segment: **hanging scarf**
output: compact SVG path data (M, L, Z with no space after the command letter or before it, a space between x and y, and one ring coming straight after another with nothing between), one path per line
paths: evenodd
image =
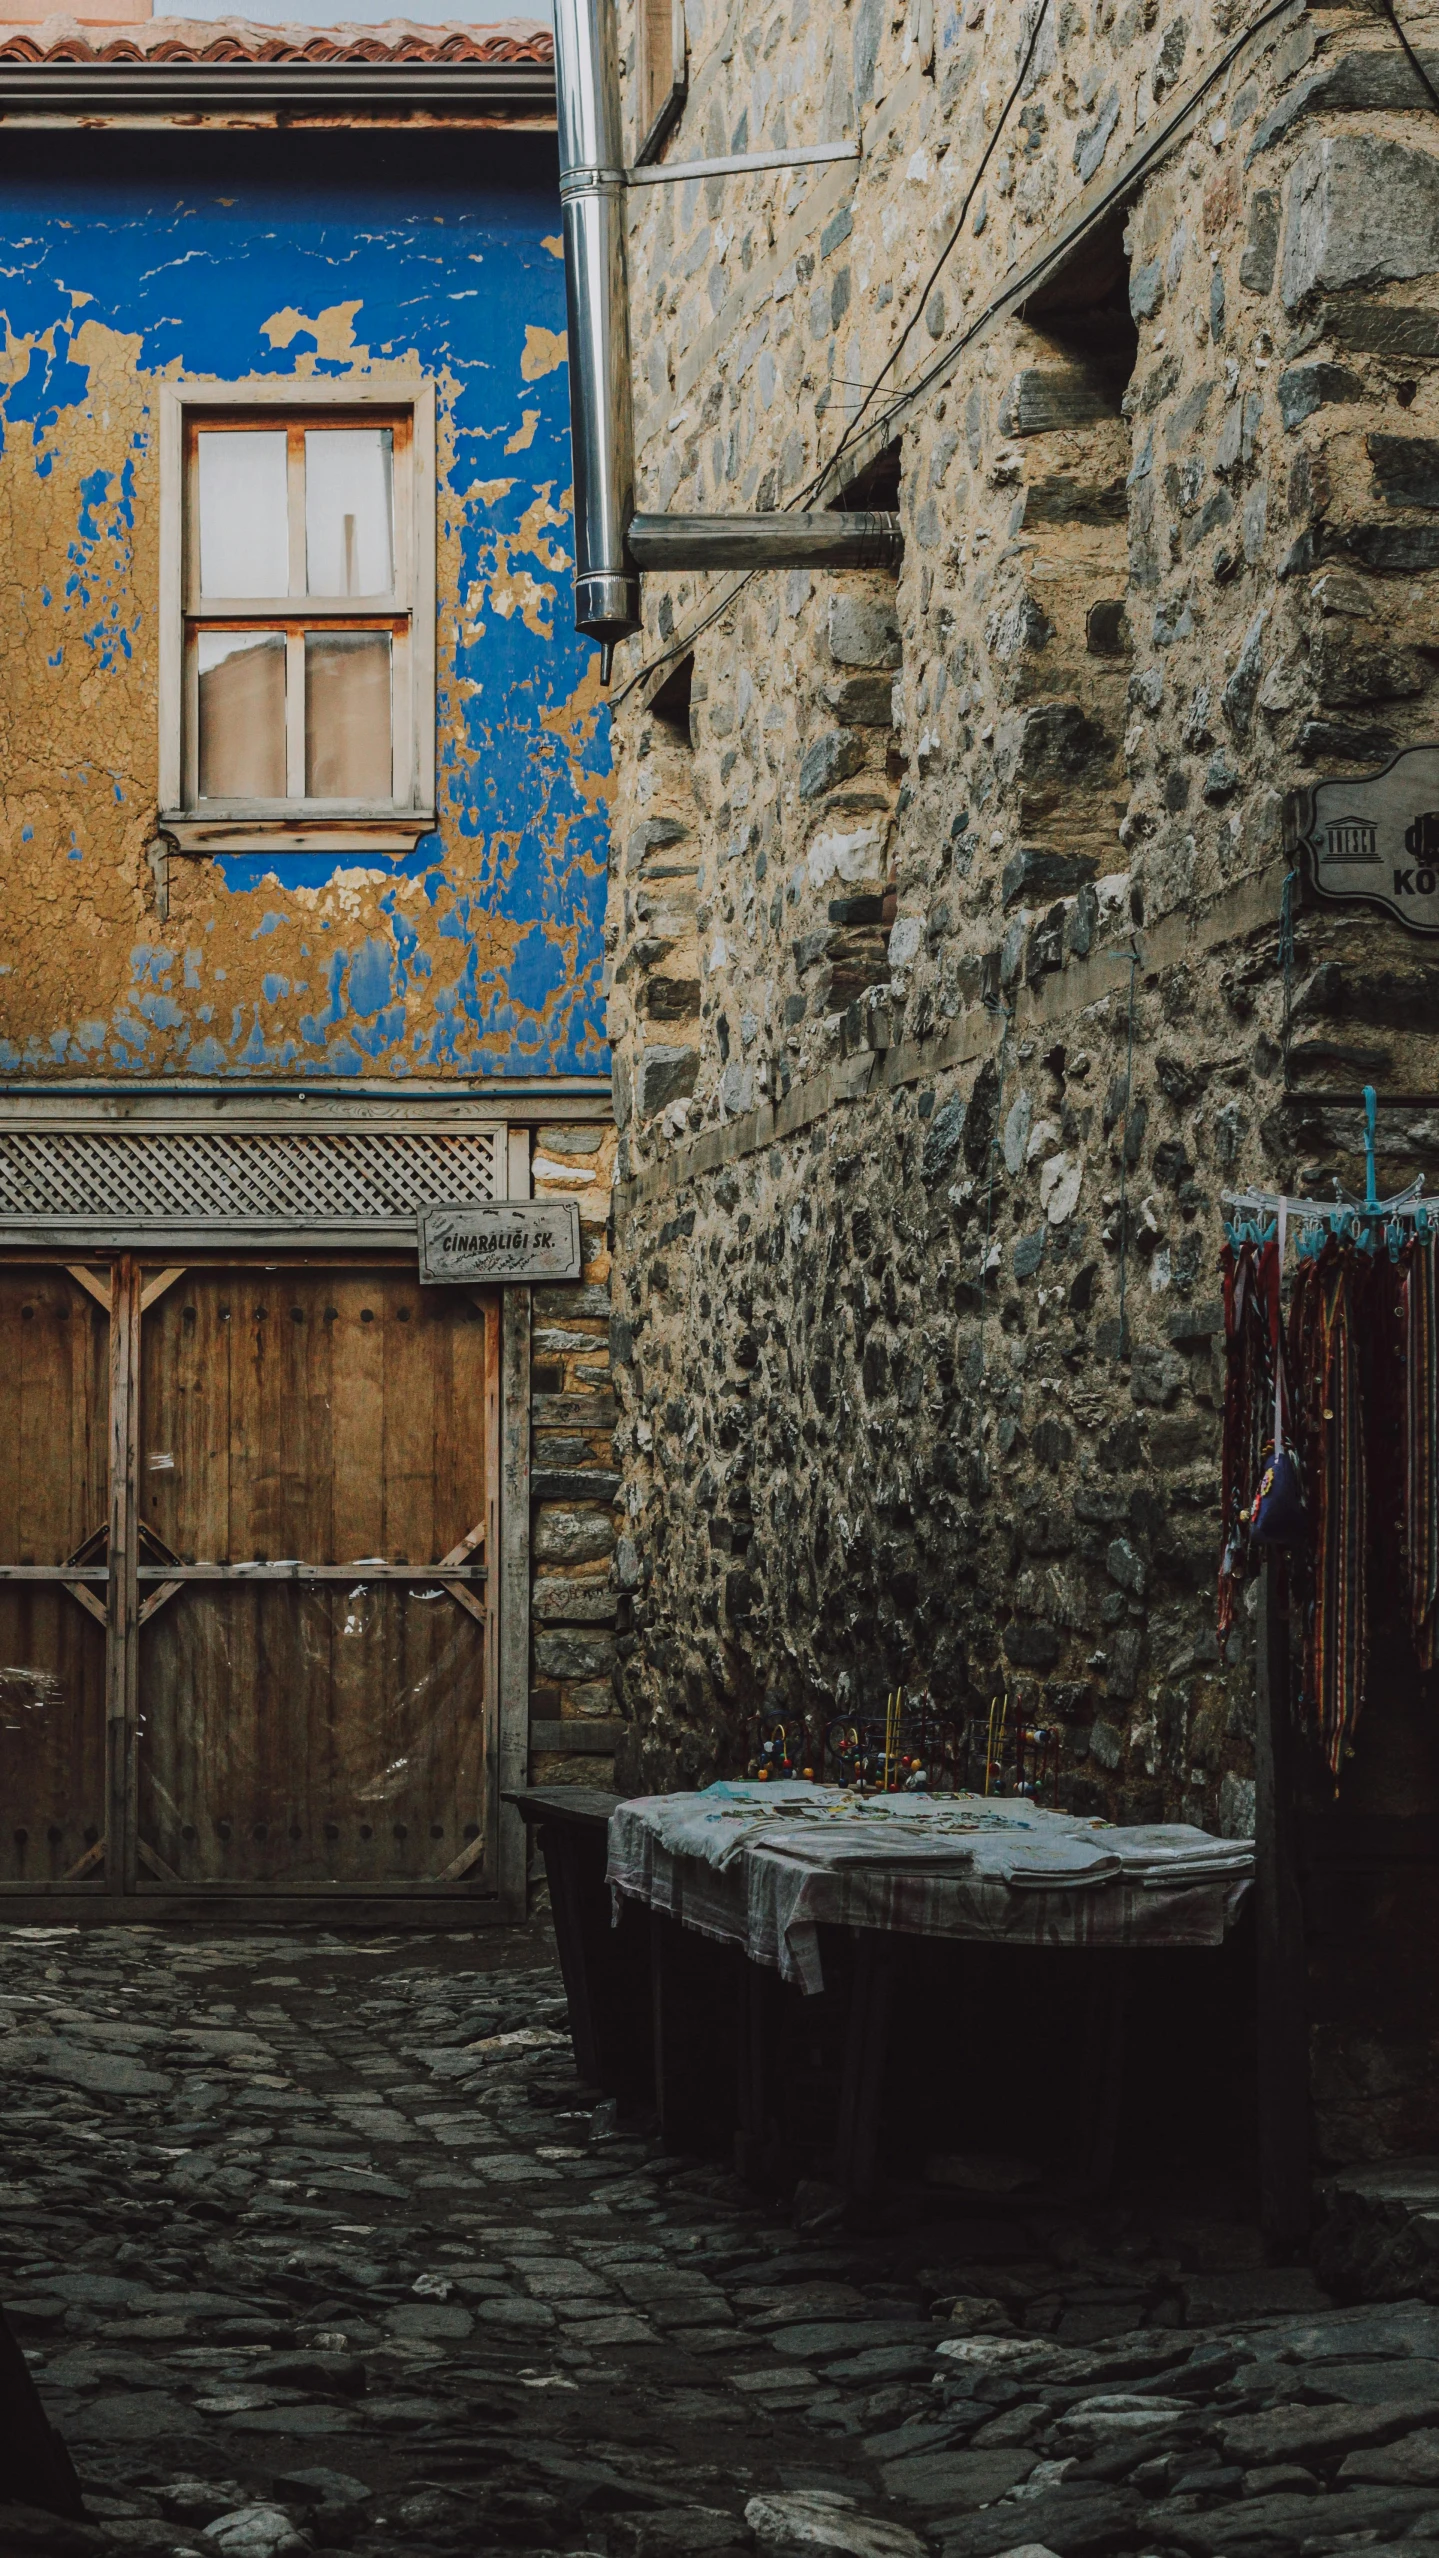
M1408 1617L1421 1669L1433 1669L1436 1649L1436 1607L1439 1603L1439 1454L1436 1450L1436 1388L1439 1384L1439 1304L1436 1300L1435 1244L1432 1234L1414 1236L1402 1254L1400 1283L1404 1364L1403 1442L1404 1474L1404 1548L1407 1571Z
M1359 1254L1355 1298L1365 1417L1368 1623L1377 1641L1408 1626L1413 1602L1408 1558L1406 1456L1409 1441L1407 1327L1404 1274L1383 1245L1372 1254Z
M1294 1419L1310 1496L1312 1584L1304 1631L1304 1702L1314 1720L1327 1763L1336 1779L1365 1702L1368 1622L1368 1477L1361 1350L1365 1298L1373 1275L1352 1247L1330 1243L1315 1260L1303 1262L1295 1281L1289 1325L1290 1373L1298 1382Z

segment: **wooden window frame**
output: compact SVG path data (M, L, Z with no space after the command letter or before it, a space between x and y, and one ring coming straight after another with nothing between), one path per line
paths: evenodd
M635 166L656 162L668 137L680 118L687 96L687 40L683 0L636 0L635 69L639 141L635 153Z
M165 384L160 390L160 830L182 854L228 851L407 852L435 825L435 386L397 373L375 373L358 380L273 380ZM339 421L395 426L395 589L387 598L327 599L296 593L283 598L206 599L198 591L198 514L193 502L193 454L199 425L224 423L254 429L286 425L297 440L319 413ZM393 633L394 793L386 802L199 801L196 787L198 684L193 634L203 625L284 629L290 659L288 728L303 730L303 632L328 622L347 628L383 628ZM292 562L304 531L291 521ZM289 739L290 770L296 769L297 745Z

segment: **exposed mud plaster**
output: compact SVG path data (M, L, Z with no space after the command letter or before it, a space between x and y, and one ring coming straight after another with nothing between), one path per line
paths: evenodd
M122 136L16 143L7 178L0 302L0 733L5 769L0 791L0 1071L30 1075L486 1075L606 1072L599 986L606 855L607 725L592 655L567 632L570 509L562 274L540 224L554 221L553 144L497 137L478 176L463 149L306 139L303 165L282 138L204 136L137 147ZM163 926L156 890L158 461L156 386L179 376L335 378L383 364L437 383L437 830L406 856L170 859ZM527 457L516 476L492 476L496 448Z
M311 335L315 342L314 353L323 358L362 364L369 360L369 349L356 341L353 324L355 316L362 306L358 299L321 310L313 320L289 307L262 323L262 330L273 348L288 349L300 335Z
M530 326L526 330L526 347L521 362L522 377L528 381L538 380L567 361L567 337L564 331L551 331L542 327Z

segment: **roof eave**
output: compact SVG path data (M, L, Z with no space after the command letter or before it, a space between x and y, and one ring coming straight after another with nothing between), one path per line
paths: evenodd
M423 109L427 114L554 120L555 80L550 66L531 63L230 63L0 63L0 115L148 116L233 109L242 113L288 109L332 113Z

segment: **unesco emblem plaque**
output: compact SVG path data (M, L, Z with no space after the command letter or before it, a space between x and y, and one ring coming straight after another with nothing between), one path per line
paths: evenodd
M1378 906L1416 933L1439 936L1439 744L1404 749L1381 771L1356 781L1327 781L1293 795L1289 849L1301 855L1311 888L1321 899Z
M419 1275L422 1283L530 1284L578 1278L581 1268L578 1207L572 1199L423 1207L419 1213Z

